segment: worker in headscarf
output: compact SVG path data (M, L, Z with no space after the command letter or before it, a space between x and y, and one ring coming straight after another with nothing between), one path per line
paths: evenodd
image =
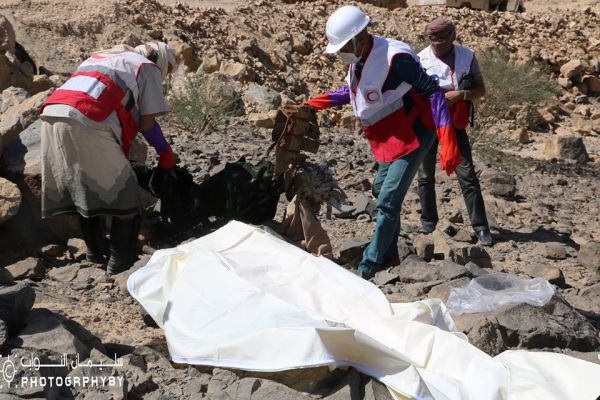
M54 91L42 105L42 218L68 213L79 213L82 234L87 247L87 259L92 262L106 264L110 275L130 268L137 258L137 239L140 223L141 201L136 177L128 158L133 140L140 131L146 140L158 152L160 169L169 170L175 166L174 154L155 119L170 110L164 97L162 84L166 76L176 68L177 62L174 50L167 44L160 42L150 42L135 48L123 45L92 54L61 87ZM110 241L106 241L104 225L106 216L111 216Z
M482 74L473 50L454 43L456 36L456 26L450 21L441 17L428 24L425 34L432 44L419 53L420 60L427 73L435 79L445 92L445 96L450 107L452 120L456 133L458 146L461 156L461 161L456 170L458 181L461 188L471 223L480 243L485 246L491 246L493 242L489 227L479 181L473 162L470 145L466 130L469 125L469 114L473 101L485 96L485 86ZM437 139L426 156L418 172L418 187L422 210L421 217L422 226L416 231L427 234L433 232L438 222L435 188L435 162L438 145Z
M438 85L422 68L415 52L406 43L369 34L367 27L371 19L355 6L344 6L335 11L327 20L326 33L329 42L326 53L337 54L342 61L349 66L346 85L342 88L308 100L306 104L317 109L322 109L351 103L355 114L361 124L379 168L373 186L373 193L377 200L377 215L374 235L358 267L361 276L368 279L385 267L399 263L397 244L400 228L400 211L405 196L421 162L437 135L443 145L441 156L442 166L449 174L453 172L460 159L443 92Z

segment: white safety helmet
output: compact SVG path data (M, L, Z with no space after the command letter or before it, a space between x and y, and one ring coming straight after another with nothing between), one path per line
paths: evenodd
M369 25L370 19L365 13L355 6L347 5L336 10L329 18L326 25L326 35L329 41L326 49L326 53L332 54L336 53L347 43Z

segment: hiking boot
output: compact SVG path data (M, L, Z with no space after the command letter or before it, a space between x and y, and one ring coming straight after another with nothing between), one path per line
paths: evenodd
M102 217L99 216L88 218L79 215L81 232L86 245L86 259L92 263L103 264L107 263L108 245L108 241L106 240Z
M113 217L110 235L110 258L107 265L107 271L109 275L117 274L130 269L137 260L137 237L141 222L140 215L133 218L123 218Z
M493 239L490 230L486 228L486 229L477 230L476 233L477 236L481 245L489 247L489 246L493 246Z

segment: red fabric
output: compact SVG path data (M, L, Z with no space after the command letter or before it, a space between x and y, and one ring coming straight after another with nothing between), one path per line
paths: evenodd
M453 121L454 127L458 129L466 129L469 125L469 109L470 103L465 101L459 101L450 107L450 111Z
M441 127L437 129L437 133L439 144L439 149L440 161L442 169L449 175L453 174L461 161L461 155L458 147L455 129L453 126L447 126L445 127Z
M83 92L68 90L59 88L52 93L43 103L40 108L40 113L47 105L58 104L64 104L75 108L87 117L95 121L100 122L109 117L112 112L116 112L122 129L122 145L124 153L128 158L132 140L136 137L137 131L137 127L131 113L127 111L121 102L126 93L119 85L106 75L96 71L87 71L83 72L77 72L70 77L87 76L95 78L102 82L106 87L99 97L96 99Z
M163 152L159 153L159 167L164 170L168 170L174 168L175 166L175 161L173 152L171 147L169 145L169 148Z
M410 91L411 96L414 101L416 106L419 110L421 120L427 129L432 132L436 132L438 137L440 161L441 166L448 176L454 173L461 160L461 155L459 150L454 126L443 126L437 127L435 123L430 103L428 99L417 95L414 91Z
M309 105L313 107L318 110L322 110L331 107L331 102L328 97L327 94L323 94L305 101L303 104Z
M376 160L380 162L392 162L410 153L418 148L420 144L413 129L413 123L419 114L419 110L415 107L407 117L404 108L399 109L374 125L362 128L371 146L372 151Z

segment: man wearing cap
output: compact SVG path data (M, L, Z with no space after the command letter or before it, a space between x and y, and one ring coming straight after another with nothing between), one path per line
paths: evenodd
M474 166L469 141L465 130L469 124L469 111L474 100L485 96L485 85L474 51L454 43L456 36L456 30L453 23L443 18L437 18L426 27L426 35L431 42L429 46L419 53L421 64L428 74L434 78L445 92L457 138L458 147L461 154L461 161L456 170L457 175L472 225L481 244L490 247L493 243L488 223L479 181ZM421 219L422 225L417 231L426 234L433 232L438 221L435 188L435 162L438 144L436 139L426 155L418 172L418 186L422 209Z
M451 174L461 160L443 91L438 85L420 66L416 53L406 43L369 34L367 28L371 19L355 6L344 6L334 12L327 21L326 32L329 42L326 53L337 54L344 63L350 65L344 88L308 100L305 104L320 109L351 103L355 114L363 129L379 167L373 186L373 193L377 200L377 218L373 239L364 252L358 269L362 277L368 279L381 269L398 263L397 241L400 228L400 214L402 202L422 160L436 137L433 132L437 131L441 147L440 158L447 173Z

